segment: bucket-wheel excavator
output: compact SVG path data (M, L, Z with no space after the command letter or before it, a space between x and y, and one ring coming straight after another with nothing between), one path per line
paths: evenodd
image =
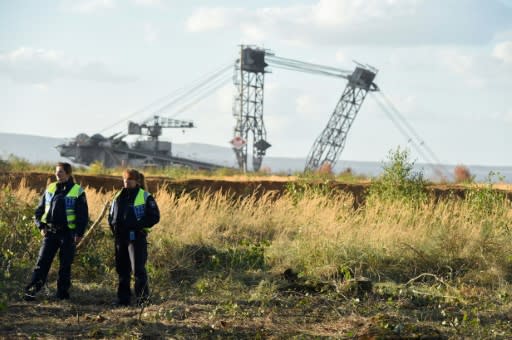
M266 139L266 131L263 119L264 85L264 77L268 67L277 68L345 79L348 82L325 128L315 141L306 161L305 171L315 171L325 164L334 166L345 144L348 132L362 105L368 92L378 90L377 86L373 81L377 73L376 68L358 63L354 71L349 71L327 66L277 56L268 50L242 44L240 51L240 55L235 64L234 82L237 92L233 109L233 114L236 120L233 139L231 141L239 167L243 172L248 170L247 158L249 145L252 145L252 164L254 172L259 170L266 151L271 145Z

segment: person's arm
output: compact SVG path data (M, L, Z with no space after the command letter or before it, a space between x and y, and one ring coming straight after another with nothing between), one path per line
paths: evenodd
M41 220L42 217L44 213L46 201L45 203L45 193L43 193L41 197L38 205L35 210L34 217L35 223L39 230L44 230L45 226L45 225Z
M83 236L89 222L88 205L85 192L84 192L77 198L75 211L76 215L76 219L75 222L76 226L75 233L75 242L79 242Z
M115 198L111 201L110 205L111 204L109 209L108 216L107 218L110 229L113 235L115 232L116 227L113 222L114 222L114 219L116 216L118 208L117 203L116 205L117 198Z
M153 196L149 196L146 201L145 208L145 214L143 218L139 221L137 226L139 230L141 230L145 228L150 228L152 227L159 222L160 218L160 214L159 209Z

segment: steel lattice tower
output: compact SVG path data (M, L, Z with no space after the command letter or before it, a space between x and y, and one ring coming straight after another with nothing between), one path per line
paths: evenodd
M357 67L353 73L348 78L348 83L331 116L326 127L316 140L307 158L306 162L305 171L313 171L319 169L322 165L327 164L333 168L345 144L347 134L368 92L377 90L377 86L373 83L376 73L372 70L360 67Z
M263 120L264 77L266 64L265 61L265 50L245 46L241 46L240 58L235 62L234 81L236 91L233 109L233 114L236 120L236 125L234 129L234 137L232 141L233 149L236 156L239 168L244 172L248 171L247 160L247 153L248 145L252 144L252 165L254 171L258 171L261 166L263 158L267 149L271 146L266 140L266 131ZM249 139L252 133L252 140Z

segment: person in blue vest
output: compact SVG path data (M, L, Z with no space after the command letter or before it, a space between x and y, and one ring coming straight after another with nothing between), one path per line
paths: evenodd
M61 162L56 165L55 174L57 181L48 185L35 211L35 222L44 238L40 248L36 265L33 271L30 283L26 285L24 299L28 301L34 300L37 294L46 282L48 273L57 251L59 251L60 265L58 275L56 298L61 299L70 299L69 290L71 283L71 267L75 253L76 246L82 237L89 221L88 207L85 193L81 186L75 183L72 174L72 166L68 163Z
M151 227L158 223L160 219L159 209L153 196L145 190L145 180L143 174L134 169L128 169L123 172L123 188L114 197L108 219L109 224L115 239L115 260L118 276L117 305L124 306L130 305L131 299L130 278L133 271L135 280L134 288L138 306L149 302L149 287L146 266L148 256L147 243L147 235Z

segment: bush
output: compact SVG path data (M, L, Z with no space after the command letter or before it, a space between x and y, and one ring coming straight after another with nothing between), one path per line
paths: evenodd
M11 154L8 158L7 162L8 164L8 170L11 171L19 172L28 171L32 169L32 165L29 161L25 159Z
M372 182L369 192L368 201L375 199L379 200L390 201L425 202L427 198L426 189L426 183L423 177L423 172L413 172L414 162L410 160L409 154L407 150L402 150L398 147L395 151L391 150L388 156L388 162L384 164L383 168L384 172L382 176L376 180Z
M469 182L473 182L474 176L471 175L469 168L463 165L457 165L454 169L454 178L456 183Z
M478 187L468 192L466 196L466 202L470 204L474 215L479 217L492 216L496 213L505 214L507 207L507 202L506 194L493 188L493 183L495 176L499 180L503 179L496 173L491 171L488 175L486 184L482 187Z
M106 169L101 161L94 161L94 162L90 164L88 171L90 174L97 175L102 175L107 174L107 169Z
M326 176L328 177L333 175L333 171L332 166L330 163L326 162L324 163L323 163L317 171L320 176Z
M5 187L0 189L0 279L4 279L12 274L12 269L18 268L26 268L32 265L37 253L26 249L36 249L41 237L38 230L35 226L33 220L33 206L35 206L35 202L25 202L20 200L10 188Z

